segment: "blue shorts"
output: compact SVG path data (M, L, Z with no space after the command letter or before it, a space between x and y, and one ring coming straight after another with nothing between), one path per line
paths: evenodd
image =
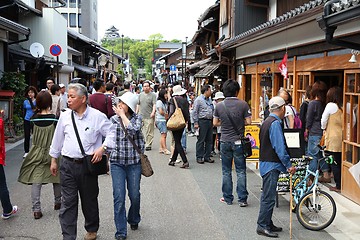
M167 133L166 121L156 121L156 126L159 130L161 134L166 133Z

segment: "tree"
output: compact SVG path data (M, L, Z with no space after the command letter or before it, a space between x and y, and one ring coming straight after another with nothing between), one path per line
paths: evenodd
M149 36L148 40L137 40L126 37L112 40L108 39L101 39L101 45L105 48L109 50L113 50L117 54L121 55L122 49L122 39L123 41L123 49L124 55L129 54L130 60L135 77L138 73L138 69L146 69L146 78L151 80L152 74L152 63L153 53L154 49L158 48L159 44L165 41L160 33L156 33ZM170 42L182 42L179 40L173 40Z

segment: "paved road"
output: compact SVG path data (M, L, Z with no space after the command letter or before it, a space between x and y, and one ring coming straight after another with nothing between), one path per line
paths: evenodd
M147 153L152 162L155 173L152 177L148 178L143 177L141 183L141 212L142 220L139 225L139 231L128 230L128 239L220 239L268 239L255 233L259 204L261 179L258 175L258 170L248 169L247 174L248 178L249 206L244 209L235 204L229 206L218 201L221 196L221 163L218 156L214 157L216 163L200 165L195 162L195 137L188 137L188 157L191 165L188 170L167 166L168 156L161 155L157 152L159 135L156 129L155 142L152 151ZM17 204L21 210L16 216L6 221L0 219L0 239L12 240L39 239L43 240L54 239L61 239L61 232L58 217L58 212L53 210L52 185L43 186L42 198L43 218L35 221L32 216L30 195L31 187L16 182L23 153L23 146L19 145L7 152L7 161L6 174L13 204ZM99 176L100 194L100 228L98 234L98 239L114 239L114 231L111 176ZM293 239L335 239L331 236L335 234L337 239L350 239L333 225L324 231L314 232L304 229L298 222L294 213L293 218ZM273 218L275 225L283 227L284 231L280 235L280 239L289 239L289 204L285 197L279 196L279 208L275 209ZM78 240L85 234L82 214L80 212L78 226Z

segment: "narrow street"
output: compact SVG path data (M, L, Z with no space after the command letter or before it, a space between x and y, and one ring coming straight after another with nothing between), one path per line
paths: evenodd
M152 162L155 173L151 178L142 177L141 194L141 212L142 220L137 231L128 230L128 239L261 239L268 239L256 234L256 223L258 214L261 182L258 171L252 163L248 163L247 179L249 195L249 207L241 208L235 203L229 206L220 202L221 192L221 163L217 154L214 158L216 163L197 164L195 160L195 137L188 137L187 148L190 169L180 169L178 163L175 168L167 165L169 156L157 153L159 134L155 128L155 140L152 151L146 152ZM44 185L42 193L42 209L44 216L39 220L34 220L32 216L30 195L31 187L18 183L17 178L23 155L23 143L7 151L7 165L5 169L12 202L20 207L17 215L8 220L0 220L0 239L11 240L39 239L43 240L54 239L62 239L58 216L58 211L53 210L52 185ZM300 225L293 213L293 239L360 239L360 207L336 193L331 193L338 203L338 211L337 216L333 224L323 231L315 232L307 230ZM100 228L98 234L98 239L114 239L113 205L111 177L107 175L99 176L100 194ZM289 239L289 204L287 195L279 196L279 207L274 210L274 224L283 227L284 231L279 234L280 239ZM78 232L78 239L82 239L85 233L82 213L79 211Z

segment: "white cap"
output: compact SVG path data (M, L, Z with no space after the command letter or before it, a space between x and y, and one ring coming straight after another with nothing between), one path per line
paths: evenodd
M59 85L60 89L61 88L65 87L65 85L61 83Z
M214 100L221 99L225 99L223 92L216 92L215 95L214 99L213 97Z
M121 97L117 97L116 99L116 103L119 103L120 101L124 103L135 113L136 110L136 106L138 101L138 97L134 94L130 92L125 92Z
M186 93L187 91L187 90L182 88L181 85L177 85L173 87L173 94L171 95L176 96L180 96Z
M269 101L269 110L273 110L278 109L286 104L285 103L285 102L283 98L278 96L276 96L272 98Z

